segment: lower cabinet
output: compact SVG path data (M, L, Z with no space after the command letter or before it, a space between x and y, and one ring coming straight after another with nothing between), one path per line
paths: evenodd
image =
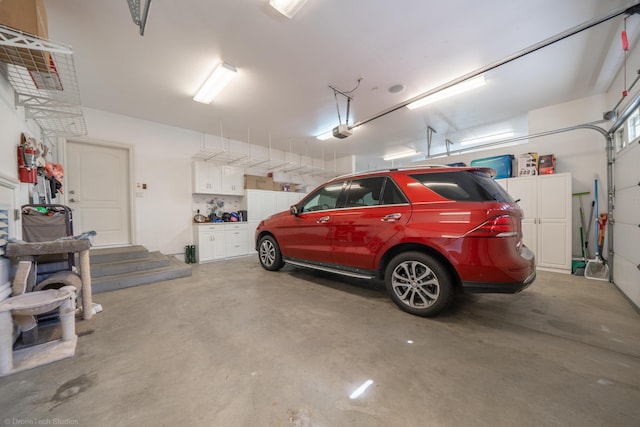
M196 256L199 263L225 258L225 237L224 224L205 224L198 225L194 225L194 241L196 245Z
M247 255L248 228L247 223L230 223L225 225L225 239L226 257L231 257Z
M217 223L215 224L198 224L194 225L194 241L196 245L196 256L199 263L218 260L247 254L248 227L246 223Z

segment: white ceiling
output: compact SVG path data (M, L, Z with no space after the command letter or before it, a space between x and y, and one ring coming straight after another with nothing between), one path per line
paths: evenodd
M627 0L537 0L526 2L507 0L468 1L368 0L310 0L291 21L270 8L268 0L153 0L144 37L132 21L126 0L45 0L51 40L72 45L83 106L217 135L268 147L270 134L273 148L318 158L351 155L380 161L381 156L412 147L423 154L426 150L426 125L435 128L432 152L443 151L445 137L453 140L515 126L518 134L526 133L526 113L530 110L607 91L624 58L620 46L621 16L486 73L487 86L414 111L403 108L355 129L353 137L319 142L314 136L337 125L338 118L334 94L329 85L349 92L363 76L360 86L354 91L350 117L353 122L364 121L397 104L517 52L575 26L635 3ZM238 67L239 75L210 106L194 102L192 96L220 59ZM401 93L389 93L388 88L399 83L407 87ZM338 96L343 122L346 114L345 97ZM636 15L627 24L640 20Z

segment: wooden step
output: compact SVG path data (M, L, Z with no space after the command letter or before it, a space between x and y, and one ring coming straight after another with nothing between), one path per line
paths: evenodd
M101 263L110 263L120 261L124 261L148 258L149 252L144 246L136 245L134 246L107 248L98 248L90 250L90 261L92 266Z
M170 261L169 257L156 251L157 252L150 252L146 258L129 259L121 261L105 262L95 264L91 263L91 274L93 278L143 271L168 266L170 265Z
M149 252L144 246L136 245L137 246L91 249L90 254L92 285L93 293L98 293L185 277L191 276L191 266L180 261L174 257L165 255L159 252Z

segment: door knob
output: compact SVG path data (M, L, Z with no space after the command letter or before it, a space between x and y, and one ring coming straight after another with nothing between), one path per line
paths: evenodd
M68 200L70 201L68 202L76 203L74 202L79 202L79 200L74 200L76 199L72 198Z

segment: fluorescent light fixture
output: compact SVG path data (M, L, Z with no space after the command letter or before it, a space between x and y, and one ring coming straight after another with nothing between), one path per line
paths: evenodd
M414 156L418 154L416 150L408 150L410 151L406 151L390 155L383 157L384 162L385 161L389 161L408 157Z
M349 397L351 399L355 399L362 395L370 385L372 385L374 381L370 379L366 381L355 390Z
M210 104L213 100L229 83L237 74L237 70L235 67L224 62L220 62L196 94L193 99L195 101L206 104Z
M460 145L470 145L482 143L486 142L497 141L511 137L514 135L514 131L505 131L503 132L466 139L459 142Z
M486 81L484 75L483 75L470 79L432 94L418 100L407 105L407 108L412 110L432 103L444 99L485 85Z
M270 0L270 5L283 15L290 19L303 7L307 0Z

